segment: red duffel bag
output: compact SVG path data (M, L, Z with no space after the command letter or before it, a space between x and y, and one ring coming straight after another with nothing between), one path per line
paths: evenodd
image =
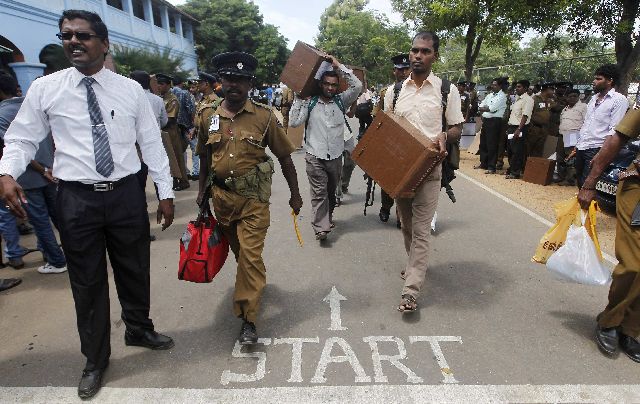
M208 283L212 281L224 264L228 255L229 247L229 242L224 236L217 223L207 203L206 208L202 208L196 220L188 223L187 228L180 240L180 255L178 277L181 280L198 283Z

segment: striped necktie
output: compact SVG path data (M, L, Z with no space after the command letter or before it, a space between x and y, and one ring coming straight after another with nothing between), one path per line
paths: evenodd
M114 170L114 164L109 143L108 135L96 96L96 95L91 85L97 80L91 77L85 77L81 80L86 87L87 91L88 111L90 116L92 131L96 169L96 171L104 177L109 177Z

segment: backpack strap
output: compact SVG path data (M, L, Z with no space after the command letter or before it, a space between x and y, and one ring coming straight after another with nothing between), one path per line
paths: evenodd
M334 101L342 112L343 114L344 121L350 133L352 133L352 130L350 126L346 117L346 112L345 107L341 98L339 95L335 95L333 98Z
M393 90L394 94L394 96L392 104L392 111L395 112L395 109L396 105L400 92L402 88L403 82L401 81L402 82L397 82L394 86Z
M346 117L346 113L344 105L339 95L335 95L332 99L336 104L339 108L343 114L344 121L350 133L352 133L352 130L350 126ZM311 98L308 108L308 114L307 118L305 122L305 133L307 128L311 113L314 107L318 104L319 96L316 95ZM306 132L305 134L305 144L306 142Z

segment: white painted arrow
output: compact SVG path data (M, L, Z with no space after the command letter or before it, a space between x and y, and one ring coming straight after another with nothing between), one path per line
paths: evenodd
M340 305L340 301L347 300L347 298L341 295L337 290L335 286L333 286L330 292L322 301L329 302L331 313L331 326L327 329L333 331L346 330L347 328L342 326L341 324Z

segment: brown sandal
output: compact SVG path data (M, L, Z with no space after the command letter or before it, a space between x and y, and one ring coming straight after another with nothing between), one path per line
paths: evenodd
M415 312L417 309L417 303L415 297L414 297L410 295L406 294L402 296L401 302L397 309L399 311L403 313L408 312Z

